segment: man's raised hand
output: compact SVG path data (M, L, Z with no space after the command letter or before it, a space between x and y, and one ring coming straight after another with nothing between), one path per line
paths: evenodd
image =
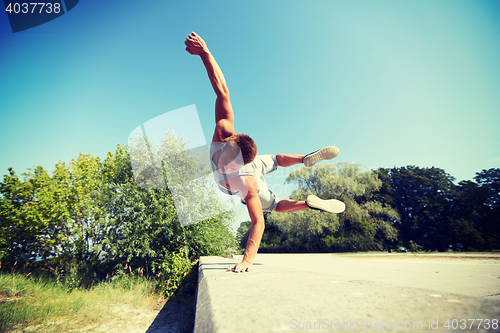
M187 52L193 55L198 55L200 56L209 52L209 51L204 40L198 35L194 32L193 32L186 38L185 43Z

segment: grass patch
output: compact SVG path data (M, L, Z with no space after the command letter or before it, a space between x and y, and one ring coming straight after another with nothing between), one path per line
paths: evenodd
M149 310L150 315L161 309L165 303L165 298L155 293L155 284L145 278L124 276L116 280L103 282L89 289L75 289L69 290L66 286L46 278L34 278L14 273L12 274L0 274L0 332L15 332L41 331L45 332L68 331L77 331L83 328L98 327L111 321L120 321L120 317L139 316L141 308Z

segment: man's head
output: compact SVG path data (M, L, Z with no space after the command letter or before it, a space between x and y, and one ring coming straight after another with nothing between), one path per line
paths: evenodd
M257 147L253 139L249 136L245 134L241 133L237 133L232 135L228 140L226 145L231 152L232 155L236 157L241 151L241 156L242 154L244 164L251 163L255 158L257 154Z
M231 136L226 143L223 148L223 154L221 157L221 161L224 166L224 173L236 172L238 170L244 165L252 162L257 154L257 147L254 141L247 135L242 133L238 133Z

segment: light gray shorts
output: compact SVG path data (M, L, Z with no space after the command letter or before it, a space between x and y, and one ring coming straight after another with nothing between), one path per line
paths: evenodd
M278 163L275 155L257 155L254 160L246 169L249 174L253 175L256 180L258 187L258 195L260 199L262 206L262 210L271 212L275 210L279 200L275 193L268 189L266 181L264 176L274 171L278 168ZM243 199L241 203L245 203Z

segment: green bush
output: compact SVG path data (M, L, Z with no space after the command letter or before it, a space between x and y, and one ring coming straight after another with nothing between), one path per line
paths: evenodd
M159 292L165 296L168 297L172 296L179 288L184 280L190 273L193 268L196 264L196 262L191 262L185 253L184 249L181 248L176 252L169 253L165 255L165 260L155 267L157 280L157 287Z

